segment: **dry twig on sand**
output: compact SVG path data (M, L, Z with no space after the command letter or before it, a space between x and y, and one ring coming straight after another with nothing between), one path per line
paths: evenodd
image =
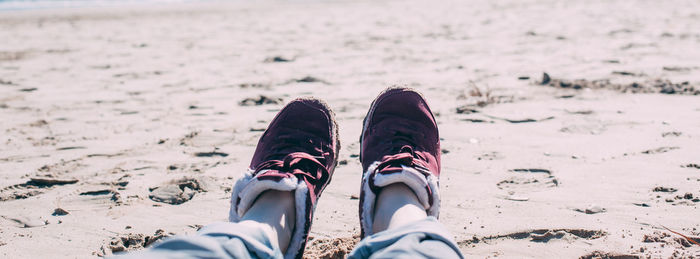
M667 230L684 238L688 241L696 245L699 245L700 247L700 237L690 237L680 233L672 230L662 225L661 226Z
M493 94L493 90L487 86L483 88L478 87L474 82L469 82L470 87L467 93L463 90L457 97L458 100L466 100L469 102L455 109L458 114L467 114L474 113L478 112L478 108L482 108L492 104L504 103L513 101L513 96L505 95L497 95Z

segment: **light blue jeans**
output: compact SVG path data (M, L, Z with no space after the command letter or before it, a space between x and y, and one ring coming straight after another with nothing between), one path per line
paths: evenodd
M259 229L228 222L212 223L204 227L196 235L170 238L147 250L117 255L114 259L139 258L284 258L277 244L272 244L266 234ZM433 217L428 218L397 228L377 233L367 237L358 244L347 258L463 258L462 254L444 226Z

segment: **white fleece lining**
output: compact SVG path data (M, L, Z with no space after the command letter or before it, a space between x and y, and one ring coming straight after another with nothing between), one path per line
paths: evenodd
M403 183L413 190L413 191L425 209L427 209L430 207L429 202L429 195L425 187L427 185L427 181L425 177L413 168L402 165L401 164L402 170L400 173L386 174L376 174L374 180L374 185L378 187L384 187L396 183Z
M307 216L306 206L307 200L309 194L308 189L304 181L300 181L295 192L296 216L295 230L292 234L287 250L284 256L287 259L301 258L301 256L296 256L300 253L304 252L300 250L304 244L305 246L306 238L304 235ZM312 212L315 208L311 208Z
M374 185L378 187L384 187L396 183L403 183L409 187L414 192L429 216L439 217L440 198L437 178L431 174L426 177L414 168L408 167L402 165L403 171L391 174L376 174L374 178ZM362 214L360 218L365 236L373 235L372 230L374 207L376 201L376 194L369 188L369 177L376 169L379 164L378 160L370 165L364 175L362 180L363 198L363 202L362 206L363 210ZM433 195L430 197L425 187L429 187ZM430 206L430 199L431 197L433 206Z
M252 177L253 171L248 169L243 175L234 185L231 200L231 206L229 214L229 221L237 223L260 194L267 190L294 191L295 195L296 218L295 229L291 237L287 251L284 256L287 259L293 259L297 256L306 240L304 235L307 216L306 205L309 191L304 181L291 178L285 178L280 181L268 180L260 180ZM240 196L240 203L236 207L236 202ZM258 175L265 172L261 171ZM297 180L296 184L293 180Z
M363 187L361 192L363 204L361 204L362 208L362 212L360 218L362 229L365 236L368 236L372 234L373 214L376 197L375 193L371 189L369 183L369 177L379 164L379 162L375 162L370 165L365 173L364 173L361 186Z

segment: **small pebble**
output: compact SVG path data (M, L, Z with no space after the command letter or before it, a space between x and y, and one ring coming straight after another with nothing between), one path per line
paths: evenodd
M61 208L56 208L52 214L52 216L61 216L68 215L69 213L69 212Z

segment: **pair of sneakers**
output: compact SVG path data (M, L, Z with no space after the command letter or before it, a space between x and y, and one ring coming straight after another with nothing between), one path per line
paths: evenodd
M248 170L235 184L232 195L229 219L234 222L239 221L260 194L267 190L290 191L294 192L296 207L296 222L285 258L301 258L312 222L314 209L321 194L331 180L336 165L340 146L334 114L324 102L317 99L306 98L293 100L278 113L260 139ZM359 209L362 237L373 234L372 229L375 200L381 188L396 183L402 183L413 190L429 216L438 216L440 199L438 191L438 180L440 169L440 143L436 121L427 103L420 93L406 88L388 88L374 100L364 121L360 141L361 147L360 158L363 168Z

